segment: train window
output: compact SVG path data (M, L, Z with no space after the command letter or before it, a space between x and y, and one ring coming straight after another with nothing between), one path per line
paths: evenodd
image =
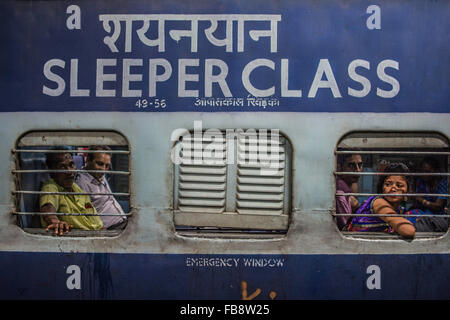
M357 132L347 135L338 144L336 150L336 204L333 215L339 228L347 237L384 239L403 238L410 236L405 220L397 220L398 224L394 222L386 223L385 217L407 219L415 228L415 238L433 238L441 236L448 231L450 221L448 213L449 186L448 181L450 163L448 138L436 133ZM389 215L380 213L382 206L374 205L375 200L380 197L387 202L392 210ZM387 193L393 196L382 196Z
M188 235L216 236L273 237L287 232L290 208L290 187L291 147L289 141L276 130L259 129L237 130L209 130L195 133L186 131L174 146L175 156L173 160L175 164L174 185L174 221L176 230L180 233Z
M121 233L128 223L131 210L129 157L130 153L126 138L117 132L103 131L34 131L25 134L18 140L15 148L12 152L15 162L13 173L15 184L14 196L15 200L15 212L18 225L28 233L54 235L54 230L45 231L48 224L57 221L64 221L74 227L68 233L71 237L100 236L115 236Z

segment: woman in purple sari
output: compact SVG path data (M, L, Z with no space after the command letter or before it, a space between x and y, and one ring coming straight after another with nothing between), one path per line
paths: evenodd
M411 184L405 175L401 175L401 173L407 173L409 170L406 165L399 163L394 163L387 166L384 171L386 173L397 173L399 174L381 176L378 183L377 192L381 195L370 197L356 212L356 214L367 214L368 216L358 216L352 219L347 229L349 231L372 231L395 232L405 237L412 238L415 234L415 226L409 221L402 217L383 217L369 216L375 214L385 215L394 214L403 214L404 210L401 205L403 201L404 196L391 196L388 194L400 194L407 193Z

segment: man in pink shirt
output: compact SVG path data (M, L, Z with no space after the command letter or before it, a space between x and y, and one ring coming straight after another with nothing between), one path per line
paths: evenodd
M100 216L103 222L103 228L111 230L116 229L124 229L127 223L127 218L124 214L124 212L120 205L113 195L89 195L92 202ZM96 173L80 172L75 179L76 183L85 191L91 193L112 193L109 185L105 177L103 172ZM111 154L107 153L88 153L87 158L86 165L83 169L90 170L100 170L105 172L111 168ZM94 146L89 148L89 150L110 150L109 146Z
M362 156L358 154L343 154L338 156L338 171L345 172L361 172L363 168ZM358 193L358 187L359 175L343 175L336 178L336 193ZM336 196L336 213L339 214L352 213L359 205L358 200L353 196ZM343 228L347 222L352 217L348 216L340 216L336 218L339 231Z

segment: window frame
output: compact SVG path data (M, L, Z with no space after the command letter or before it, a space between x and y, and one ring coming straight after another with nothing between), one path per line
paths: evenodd
M117 154L126 155L128 166L127 171L117 170L106 171L108 175L123 175L128 177L127 182L128 187L126 192L114 192L110 193L119 201L116 197L126 197L129 211L124 210L124 214L130 221L135 211L133 206L134 200L134 195L132 191L131 150L128 140L123 134L115 130L43 130L32 130L24 133L17 139L13 149L11 151L13 157L14 167L11 172L14 183L14 189L12 192L14 204L14 210L10 213L16 217L16 225L29 234L48 236L54 236L54 232L46 231L44 227L29 227L23 225L22 217L31 216L35 216L39 217L46 214L38 211L22 211L21 208L26 200L23 199L24 195L37 195L37 202L40 194L44 194L38 185L35 186L37 190L23 190L21 186L22 179L22 175L27 174L32 174L41 173L45 175L38 178L41 184L48 179L44 176L51 172L97 172L94 170L51 170L45 165L45 153L50 152L54 153L63 152L67 152L72 154L85 153L108 153L112 155ZM86 238L111 237L119 236L126 228L122 230L107 230L103 229L97 230L91 230L71 229L64 237ZM21 163L22 160L20 155L24 153L32 153L44 154L42 161L45 169L23 169ZM87 147L92 145L106 145L113 148L109 150L59 149L53 149L56 147L67 147L74 148ZM98 194L88 192L78 193L74 192L68 194ZM37 203L31 203L37 209ZM67 214L68 215L77 215L72 213ZM120 148L115 151L114 147Z
M224 129L218 130L225 140L224 160L225 164L224 184L225 184L224 210L218 212L194 211L183 211L180 207L180 170L181 164L175 161L173 165L174 179L173 204L173 220L176 232L185 235L195 235L215 237L248 237L255 238L276 237L287 233L290 223L292 211L291 207L292 199L292 157L293 153L291 141L281 132L277 131L282 141L284 156L282 194L282 213L278 215L268 213L264 214L263 209L257 209L252 213L244 213L242 208L238 208L240 199L237 198L246 192L239 193L238 188L244 184L237 181L242 176L243 168L237 159L242 153L238 150L241 146L239 140L242 134L255 131L259 137L260 130L267 130L268 136L271 129L256 129L252 128L235 132L240 129ZM176 155L180 154L181 149L182 137L172 145ZM193 137L195 132L186 130L186 133ZM211 129L206 129L201 132L202 137ZM229 163L230 152L233 157L233 162ZM269 206L271 200L267 200ZM256 196L260 195L255 191ZM203 153L205 148L202 146Z
M350 195L368 198L373 195L379 195L375 192L367 193L360 192L356 193L351 192L349 193L338 194L336 187L337 177L343 173L355 175L381 176L386 174L378 171L360 173L339 171L338 162L339 154L347 153L365 155L382 154L395 155L403 157L403 162L407 160L411 161L408 157L420 156L424 157L428 155L446 156L446 163L445 172L440 172L441 176L447 176L447 206L449 205L450 195L450 140L446 135L439 132L421 131L354 131L346 134L341 137L336 145L334 152L335 156L334 187L333 208L329 211L334 220L341 214L336 212L337 208L336 203L336 197ZM383 232L368 232L342 231L337 228L342 235L347 238L363 240L393 240L397 239L406 240L403 237L395 233L391 234ZM388 146L382 146L379 142L375 143L374 151L368 150L363 150L368 148L369 139L386 139L385 135L392 135L397 141L397 147L392 145ZM416 232L415 239L421 239L432 240L443 237L450 232L450 225L446 232ZM408 191L405 195L410 197L415 196L425 196L434 194L416 193L412 191ZM408 144L413 144L413 151L383 150L384 149L406 149ZM410 172L407 176L417 177L425 175L424 173ZM342 214L342 215L354 217L359 215L353 214ZM407 215L407 217L419 217L424 215ZM351 139L355 141L346 144L344 142ZM440 151L424 151L427 149L442 150ZM431 216L443 217L443 215L435 214ZM423 144L419 147L417 144ZM372 216L381 216L373 214ZM397 215L404 217L406 215Z

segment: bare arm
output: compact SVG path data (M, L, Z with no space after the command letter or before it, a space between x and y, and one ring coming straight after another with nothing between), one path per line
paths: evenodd
M405 237L412 238L415 236L415 228L413 224L405 218L401 217L381 217L379 218L388 223L397 233ZM379 198L374 201L373 205L373 209L374 213L383 215L390 214L397 214L390 204L386 200Z
M66 222L62 221L61 222L57 216L58 215L45 215L44 218L48 225L46 229L47 232L50 228L55 230L55 235L63 235L64 229L66 233L70 230L71 226ZM46 203L48 204L43 205L40 210L42 212L53 213L57 213L56 208L50 203Z
M354 211L359 207L359 203L358 199L354 196L349 196L350 200L352 209L352 211ZM356 182L354 183L352 183L350 187L352 193L358 193L358 183Z
M357 198L353 196L349 196L352 209L353 212L357 210L359 206L359 202Z
M434 202L426 200L425 198L419 196L414 200L422 207L438 213L442 211L444 209L445 205L445 200L443 199L438 199L435 201Z
M356 183L352 183L350 187L352 193L358 193L358 182L354 182Z

